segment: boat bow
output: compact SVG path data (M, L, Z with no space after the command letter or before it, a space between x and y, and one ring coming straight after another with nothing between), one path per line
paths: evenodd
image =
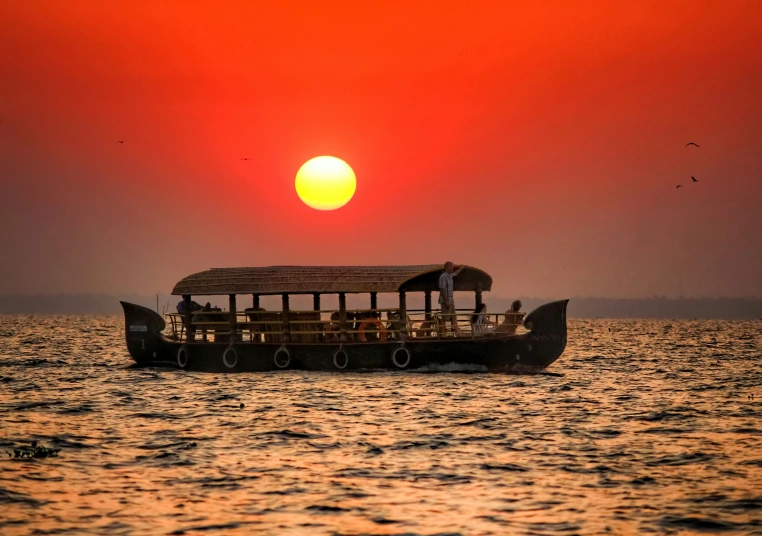
M569 299L552 302L542 305L528 314L524 321L525 328L530 331L525 336L529 344L529 348L535 356L539 357L543 369L560 357L565 348L567 340L566 311Z

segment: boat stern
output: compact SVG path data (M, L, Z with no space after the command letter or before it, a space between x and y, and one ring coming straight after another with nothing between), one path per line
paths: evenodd
M165 329L166 324L163 318L151 309L132 303L121 301L125 316L125 334L128 350L132 358L138 363L161 362L164 345L164 338L161 332Z

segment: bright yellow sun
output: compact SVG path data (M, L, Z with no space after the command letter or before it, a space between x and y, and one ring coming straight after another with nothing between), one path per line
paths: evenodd
M295 186L298 195L303 202L310 207L319 210L335 210L347 204L354 195L356 188L356 177L351 167L343 160L330 156L320 156L311 159L301 166L296 175Z

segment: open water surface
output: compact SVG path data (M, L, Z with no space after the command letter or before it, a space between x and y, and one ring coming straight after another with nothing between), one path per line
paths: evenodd
M132 369L124 346L122 317L0 316L0 534L456 534L509 534L762 533L762 322L571 320L567 352L548 370L561 375L517 376L481 374L335 373L205 374L153 369ZM62 450L57 458L13 459L5 453L33 441Z

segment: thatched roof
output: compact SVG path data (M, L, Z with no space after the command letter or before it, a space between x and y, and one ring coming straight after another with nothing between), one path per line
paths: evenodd
M172 291L172 295L282 294L339 293L396 292L403 289L409 291L438 290L438 277L443 271L443 264L429 265L389 266L289 266L222 268L215 268L191 275L178 282ZM492 279L486 272L467 266L455 280L455 291L491 290Z

